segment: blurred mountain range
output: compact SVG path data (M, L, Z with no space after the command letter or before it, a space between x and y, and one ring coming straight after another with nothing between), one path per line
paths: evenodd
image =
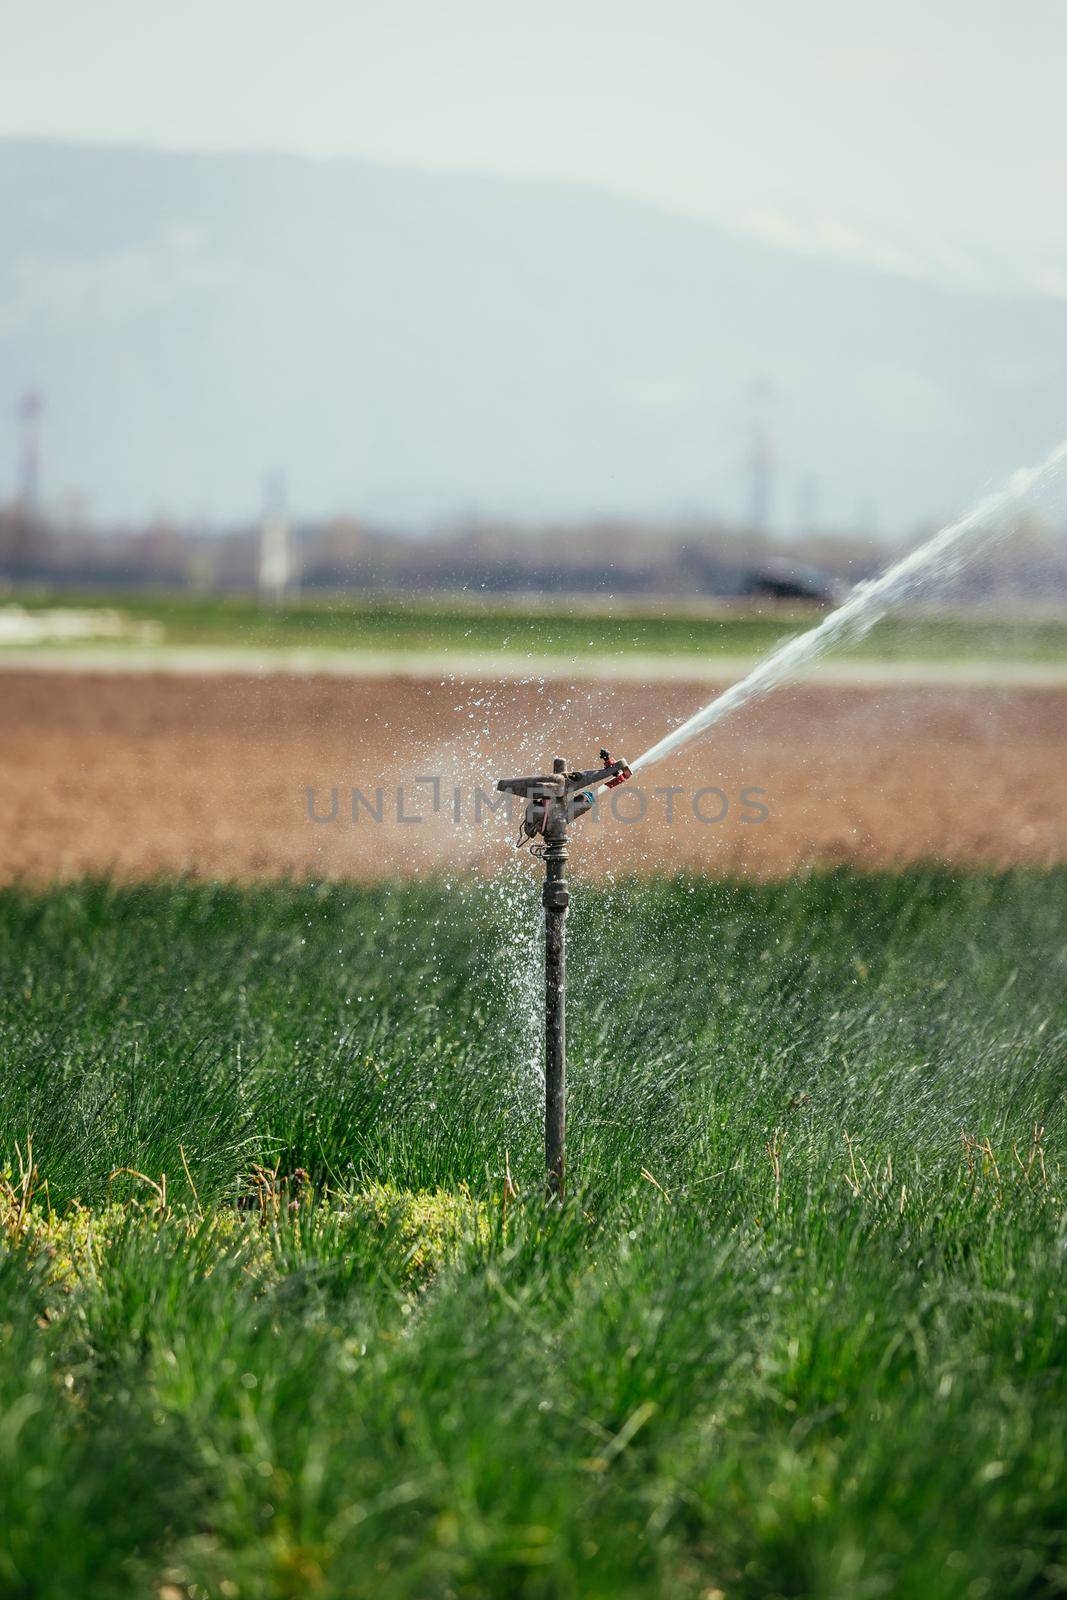
M0 501L14 491L18 397L32 389L43 393L42 493L82 492L95 519L133 521L155 514L223 521L256 512L266 471L285 471L294 507L309 517L345 512L411 528L476 514L520 519L707 516L743 525L762 493L772 526L879 524L894 536L964 507L988 482L1038 458L1067 431L1067 301L959 293L860 263L792 251L603 191L553 182L447 174L275 155L201 155L6 140L0 149Z

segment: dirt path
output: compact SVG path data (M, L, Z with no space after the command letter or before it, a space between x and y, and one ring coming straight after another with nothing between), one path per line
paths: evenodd
M539 676L565 682L579 674L584 682L716 684L742 678L762 657L750 655L683 654L591 651L582 657L526 655L522 652L464 652L405 647L396 649L260 648L245 646L162 645L145 647L123 642L116 645L99 644L0 648L0 686L3 672L54 672L89 677L117 674L139 676L252 677L275 676L434 680L442 678L520 683ZM836 654L802 670L801 678L826 686L899 687L937 685L1067 689L1067 662L1056 660L949 658L867 658Z
M510 849L511 830L500 815L474 819L475 788L502 774L539 770L545 758L560 752L578 764L594 764L601 743L632 757L708 698L708 683L465 684L413 679L106 675L6 672L0 676L0 878L51 879L90 871L132 876L183 870L242 879L277 873L367 876L437 871L447 862L492 864ZM582 867L609 872L690 866L767 875L845 859L878 866L931 857L958 863L1045 863L1067 859L1067 688L808 685L778 693L666 764L616 792L620 815L582 823ZM317 813L334 821L308 820L308 788ZM365 797L351 821L353 786ZM399 821L396 785L405 787Z

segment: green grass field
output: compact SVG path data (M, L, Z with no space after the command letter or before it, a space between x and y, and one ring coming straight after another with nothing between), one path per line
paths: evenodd
M823 614L815 610L745 609L713 616L685 615L665 601L661 615L644 610L628 613L623 599L612 613L566 601L517 607L491 601L361 598L309 599L274 608L244 596L116 595L18 596L18 603L33 609L105 607L117 610L133 624L154 624L164 645L210 648L420 651L460 656L478 653L573 658L619 655L752 657L763 653L784 639L811 626ZM888 618L869 636L841 654L880 660L1009 660L1056 664L1067 662L1067 619L947 614ZM99 642L114 649L113 639Z
M540 1198L537 1081L528 1063L537 1017L523 958L535 926L535 884L500 902L487 885L458 898L443 886L91 886L0 893L0 1112L6 1171L0 1214L0 1592L6 1600L216 1597L540 1597L829 1597L854 1600L1053 1596L1067 1590L1067 1302L1063 1299L1067 1033L1067 872L956 876L934 869L866 878L845 871L772 886L664 879L576 891L571 950L571 1177L562 1209Z

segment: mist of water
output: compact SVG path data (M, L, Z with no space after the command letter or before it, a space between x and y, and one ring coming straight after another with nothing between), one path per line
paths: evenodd
M892 607L922 591L929 583L949 577L977 552L1011 531L1004 517L1030 496L1052 474L1067 464L1067 444L1065 440L1038 465L1016 471L1003 487L980 502L962 518L949 524L874 580L858 585L846 601L813 629L786 642L746 675L630 763L632 771L659 762L756 698L766 694L834 646L862 638Z

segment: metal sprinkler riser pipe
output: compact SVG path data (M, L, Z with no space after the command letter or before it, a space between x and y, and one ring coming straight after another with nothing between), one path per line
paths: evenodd
M606 750L600 751L602 767L568 773L563 758L554 758L552 774L523 778L497 780L497 790L523 795L527 802L518 842L529 846L545 863L545 880L542 892L545 934L545 1156L548 1193L554 1198L561 1198L564 1190L566 1150L566 949L565 924L570 897L564 873L569 854L568 829L571 822L591 809L595 802L594 788L602 783L611 788L631 777L626 761L612 759ZM541 846L532 842L541 836Z

